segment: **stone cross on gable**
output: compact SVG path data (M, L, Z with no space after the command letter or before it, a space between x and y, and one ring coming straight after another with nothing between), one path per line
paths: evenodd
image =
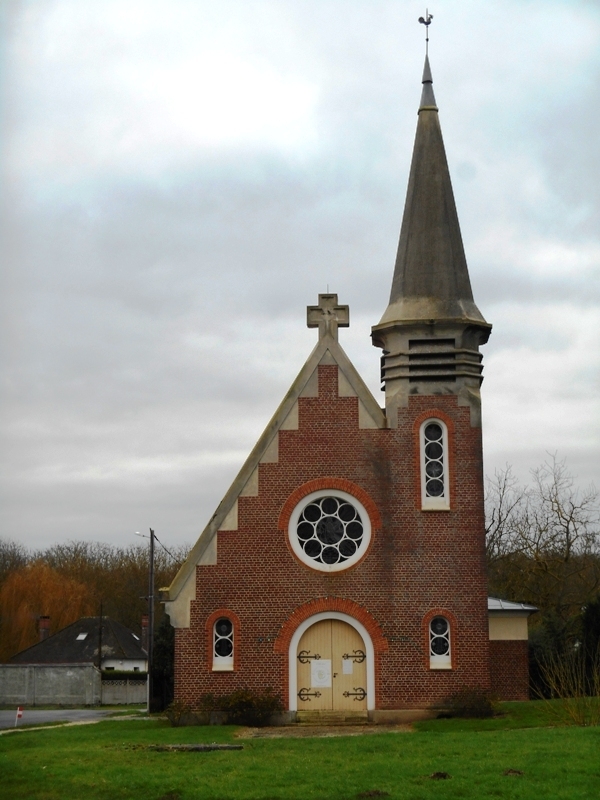
M316 306L307 306L307 326L310 328L319 327L319 340L329 334L336 342L338 338L338 327L349 327L349 305L339 306L337 294L327 294L319 294L318 298L320 303Z

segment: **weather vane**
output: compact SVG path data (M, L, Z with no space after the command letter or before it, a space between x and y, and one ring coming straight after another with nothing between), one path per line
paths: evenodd
M427 8L425 17L419 17L418 21L426 26L426 55L428 55L429 30L429 25L432 23L433 15L429 13Z

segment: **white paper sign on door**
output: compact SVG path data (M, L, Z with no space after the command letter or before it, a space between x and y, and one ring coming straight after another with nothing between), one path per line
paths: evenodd
M331 688L331 660L327 659L320 659L311 661L311 688Z
M343 670L343 674L348 675L352 675L353 673L353 663L354 663L352 659L344 659L346 658L342 659Z

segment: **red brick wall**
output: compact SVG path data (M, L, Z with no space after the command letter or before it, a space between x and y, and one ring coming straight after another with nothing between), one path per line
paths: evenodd
M201 692L225 693L244 686L259 690L270 687L279 692L286 707L287 651L274 646L295 610L314 601L351 601L375 622L388 646L376 648L377 709L418 707L435 703L464 686L489 687L487 599L484 553L481 430L470 426L470 408L458 406L456 396L412 397L407 409L400 409L398 429L360 430L358 426L358 399L338 397L337 366L320 366L318 398L299 398L299 430L279 431L279 462L259 466L259 496L238 498L238 530L218 533L218 565L197 567L197 599L191 603L191 628L176 630L175 698L194 704ZM294 558L287 542L287 531L278 530L278 523L289 499L303 484L322 478L334 478L355 484L379 512L366 558L347 570L330 574L314 571ZM417 440L414 422L430 412L448 421L452 470L452 509L448 511L420 511L420 481L415 479ZM206 622L216 609L231 609L239 620L238 648L234 672L213 673L207 655ZM452 671L430 671L422 622L433 609L446 609L456 620Z
M490 644L490 668L492 692L501 700L529 700L529 677L528 644L527 640L492 640Z

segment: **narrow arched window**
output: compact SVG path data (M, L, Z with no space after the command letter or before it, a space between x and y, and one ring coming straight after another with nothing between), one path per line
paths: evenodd
M448 441L448 437L446 425L438 419L429 419L422 424L420 433L421 469L421 493L422 501L421 506L423 510L448 510L450 506L449 499Z
M429 653L430 667L434 669L451 669L451 631L449 622L445 617L439 616L435 616L431 621L429 625Z
M214 623L213 630L213 663L212 667L214 671L224 671L233 670L234 646L234 630L232 621L225 617L221 617Z

